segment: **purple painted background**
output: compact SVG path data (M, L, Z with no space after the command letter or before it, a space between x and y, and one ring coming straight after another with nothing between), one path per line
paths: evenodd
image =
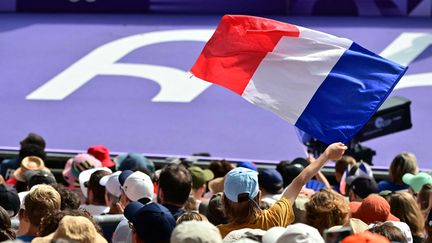
M186 155L196 152L209 152L215 157L242 158L256 160L273 160L290 159L303 155L303 147L298 141L293 127L271 113L254 106L235 94L218 86L213 85L190 103L154 103L150 101L160 88L155 82L138 78L114 76L98 76L62 101L33 101L24 99L27 95L97 47L122 37L159 30L216 28L220 16L209 16L107 15L68 15L2 14L0 19L0 108L2 116L0 122L0 147L17 147L20 140L31 130L45 136L50 150L84 150L93 144L104 144L115 152L134 151L153 154ZM431 32L432 24L429 19L319 18L286 18L277 19L349 38L375 52L380 52L403 32ZM377 151L374 162L377 166L387 166L393 157L401 151L411 151L417 155L422 168L430 168L430 140L432 136L432 116L430 112L432 86L397 90L393 94L412 99L412 129L364 143ZM143 47L124 57L120 62L153 64L176 67L185 70L189 69L201 51L204 42L172 42ZM432 72L432 50L429 46L411 65L408 74Z

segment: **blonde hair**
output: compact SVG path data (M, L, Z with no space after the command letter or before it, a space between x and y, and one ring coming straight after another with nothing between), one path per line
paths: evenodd
M390 195L390 197L388 198L391 209L391 213L400 219L401 222L405 222L410 228L413 235L423 236L424 230L425 221L423 217L419 207L414 198L410 193L406 192L398 192Z
M407 173L416 174L418 173L418 166L416 156L413 154L408 152L405 152L398 154L393 160L390 166L389 171L390 178L393 183L398 184L403 184L402 179L403 175Z
M50 213L56 212L56 211L60 210L61 203L61 199L60 195L52 186L46 185L39 185L38 187L28 193L24 200L24 204L25 210L28 216L30 223L35 226L39 226L42 218Z
M310 225L318 229L322 235L324 230L333 226L340 225L344 225L349 219L349 213L350 211L348 203L343 196L337 193L330 189L325 188L319 191L312 195L309 201L305 204L306 212L306 224Z

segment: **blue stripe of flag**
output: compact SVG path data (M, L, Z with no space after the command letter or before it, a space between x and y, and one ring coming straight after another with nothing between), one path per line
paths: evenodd
M379 56L367 50L355 43L353 43L350 48L346 50L329 74L318 89L295 124L297 127L321 141L329 144L335 142L349 142L356 134L363 127L389 95L395 86L406 71L407 67L402 66Z

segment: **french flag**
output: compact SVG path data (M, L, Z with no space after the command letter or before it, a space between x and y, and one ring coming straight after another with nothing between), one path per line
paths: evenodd
M233 15L224 15L215 32L191 69L191 73L200 79L221 85L235 92L250 102L273 112L305 132L325 143L342 142L349 142L352 138L366 123L383 102L406 71L406 67L385 59L365 49L352 41L298 26L260 17Z

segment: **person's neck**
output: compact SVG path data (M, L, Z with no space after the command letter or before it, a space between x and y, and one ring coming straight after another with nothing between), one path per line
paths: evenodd
M203 191L199 189L197 190L193 190L193 197L198 200L202 200Z
M18 233L21 231L19 230L18 229L17 235L22 236L37 236L38 228L39 227L36 227L30 224L26 230L23 229L21 232L23 233Z

